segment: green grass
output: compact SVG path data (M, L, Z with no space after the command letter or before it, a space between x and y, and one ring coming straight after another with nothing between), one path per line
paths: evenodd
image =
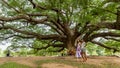
M0 68L31 68L31 67L24 65L13 62L7 62L5 63L1 65L0 64Z
M46 60L35 61L37 62L35 63L39 66L36 68L42 68L41 65L45 63L60 63L70 65L74 67L83 68L120 68L120 65L118 65L114 63L106 62L108 63L102 63L102 66L99 65L91 64L80 62L73 61L61 59L50 59L52 60L48 59ZM92 62L91 61L91 63L92 63Z

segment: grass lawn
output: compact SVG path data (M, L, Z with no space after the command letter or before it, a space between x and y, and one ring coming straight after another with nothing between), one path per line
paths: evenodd
M0 65L0 68L31 68L31 67L24 65L13 62L7 62L5 63Z

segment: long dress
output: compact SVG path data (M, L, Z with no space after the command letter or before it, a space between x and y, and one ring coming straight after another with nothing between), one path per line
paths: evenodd
M81 57L81 53L80 55L81 51L80 44L77 44L76 53L76 57L78 57L76 58Z

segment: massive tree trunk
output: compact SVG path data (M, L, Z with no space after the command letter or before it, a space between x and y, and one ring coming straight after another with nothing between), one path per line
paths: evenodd
M71 36L67 38L65 43L66 45L67 50L68 48L68 55L75 55L76 47L76 41L75 36Z
M66 46L68 47L66 47L68 50L68 55L74 55L75 53L75 49L76 51L75 47L75 43L72 43L75 41L69 40L66 41Z

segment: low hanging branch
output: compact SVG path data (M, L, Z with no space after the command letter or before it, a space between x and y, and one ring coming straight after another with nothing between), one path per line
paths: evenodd
M95 41L91 41L92 43L100 45L100 46L105 48L114 50L114 52L119 51L120 51L120 49L119 49L112 47L105 46L105 45L99 42Z
M109 39L120 42L120 39L119 39L112 37L103 37L108 40L109 40Z
M49 42L48 45L42 47L38 47L30 46L28 47L38 50L36 51L49 48L50 46L54 47L58 47L61 48L56 51L52 51L55 52L62 51L64 48L64 44L55 44L55 42L53 40Z
M51 39L62 41L63 41L63 39L67 38L63 35L54 34L46 35L42 35L38 33L27 31L22 30L15 28L14 28L11 26L3 26L5 27L0 27L0 29L9 29L14 31L20 33L27 35L30 35L34 37L34 38L46 40Z
M27 15L23 14L25 15L19 15L11 17L8 17L0 16L0 21L4 21L9 22L10 21L21 20L21 19L29 21L30 23L33 22L35 23L33 24L44 24L45 21L47 21L47 18L39 19L32 18Z
M120 37L120 34L116 33L108 32L104 32L106 33L97 33L90 36L89 37L89 41L95 39L93 38L102 37L110 36L115 37Z
M16 35L11 35L7 37L0 37L1 38L5 40L6 40L13 37L17 37L29 39L34 38L33 36L28 36Z

